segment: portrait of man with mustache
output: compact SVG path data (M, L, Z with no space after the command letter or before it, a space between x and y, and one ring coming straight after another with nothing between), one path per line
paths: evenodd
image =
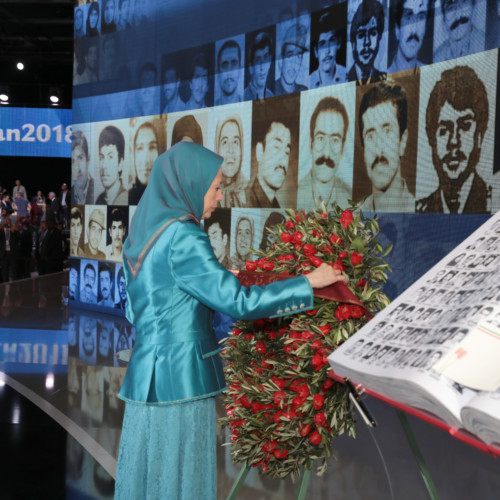
M444 29L441 37L443 42L435 47L433 62L440 62L464 56L485 50L485 32L473 24L475 0L441 0L441 4L442 24Z
M289 96L280 96L270 100L253 102L252 138L252 176L245 193L247 207L268 208L295 207L296 201L297 177L298 135L299 108L300 103L298 94L293 94Z
M408 102L406 92L399 83L387 81L373 86L362 96L358 113L358 122L360 139L363 150L363 156L367 177L371 183L372 193L365 199L362 209L367 211L388 212L414 212L415 206L415 198L408 188L407 181L402 174L402 159L405 153L408 140L407 122L408 118Z
M113 308L114 306L114 270L111 264L107 262L99 262L99 298L98 305Z
M483 142L488 125L489 105L486 87L473 69L467 66L457 66L444 71L432 90L427 104L425 128L432 153L432 160L439 182L438 188L428 196L416 202L416 211L427 213L491 213L491 204L492 188L477 174L477 167L481 158Z
M335 97L324 97L317 104L311 116L310 123L310 144L312 165L308 174L300 180L297 199L297 205L302 208L315 208L315 201L324 202L328 210L332 210L336 203L343 208L348 208L348 200L352 198L350 186L338 176L339 166L342 159L349 123L349 118L344 104Z
M379 69L375 67L375 61L378 55L380 47L380 43L384 30L384 19L385 15L383 6L378 0L362 0L357 9L352 19L350 29L350 40L354 62L348 72L347 77L349 81L357 81L362 84L373 83L385 79L385 64L383 69Z
M397 41L397 50L388 71L390 73L406 70L422 66L424 63L419 58L420 53L424 40L426 32L429 6L429 0L394 0L391 11L394 21L394 34Z

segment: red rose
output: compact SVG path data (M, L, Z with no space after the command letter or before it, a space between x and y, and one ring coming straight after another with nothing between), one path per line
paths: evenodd
M311 256L310 259L311 263L316 267L319 267L322 263L323 265L323 260L320 258L313 256Z
M324 362L324 358L318 351L313 357L311 363L315 370L315 371L319 371L326 363Z
M253 402L251 406L252 406L252 413L258 413L258 412L263 410L264 409L262 404L259 402Z
M353 221L353 216L351 211L349 210L344 210L340 219L340 223L344 228L345 230Z
M343 251L339 254L339 258L341 259L345 259L348 255L349 254L345 251Z
M318 340L313 341L311 345L311 348L314 349L322 349L323 347L323 345L321 339L316 339Z
M345 267L341 259L340 258L336 260L332 265L333 268L340 271L344 271L345 269Z
M255 350L260 354L265 354L267 351L267 349L264 343L265 342L259 341L256 343Z
M297 222L301 222L301 215L304 222L306 219L306 214L302 211L298 213L297 212L296 218Z
M284 327L279 329L278 328L278 332L280 336L282 336L288 333L288 328Z
M247 271L255 271L257 268L257 263L253 261L246 261L245 266Z
M295 231L293 235L293 239L295 243L301 243L301 241L303 237L303 233L299 231Z
M263 451L267 453L271 452L275 449L278 444L278 442L276 441L269 441L268 439L262 448Z
M295 229L296 226L295 225L293 221L292 220L288 220L287 222L286 220L285 227L288 229Z
M363 288L367 283L367 281L362 279L361 279L357 282L356 286L359 288Z
M290 233L286 232L282 232L280 236L281 240L285 243L289 243L293 241L294 238L293 237Z
M325 426L326 422L326 417L324 413L322 412L318 412L314 417L314 423L318 426L316 427L321 427Z
M328 378L322 385L322 390L326 391L330 389L334 384L334 382L332 379Z
M348 305L344 304L337 308L335 312L335 316L336 318L339 322L349 318L350 316L350 309Z
M280 389L284 389L286 384L286 381L276 376L273 376L271 379L273 383L275 383Z
M295 245L294 246L296 251L300 251L302 247L301 243L295 243Z
M273 270L275 266L274 262L266 260L262 263L261 268L266 271L271 271Z
M333 253L333 250L331 246L327 245L326 245L321 248L321 251L326 254L330 254Z
M303 247L303 251L305 255L309 256L314 255L317 253L317 249L315 245L311 244L304 244Z
M314 406L315 410L319 410L323 407L324 403L324 396L323 396L319 394L315 394L313 400L313 408Z
M309 424L303 424L299 425L299 434L303 437L305 437L311 430L311 425Z
M244 338L246 341L250 341L255 339L255 335L253 334L246 334L245 333Z
M267 334L267 338L270 340L275 340L277 337L277 332L275 331L269 331Z
M311 433L308 438L311 443L312 444L317 446L318 445L322 442L322 438L321 434L317 431L315 431Z
M240 399L241 404L246 408L251 408L252 405L251 404L248 399L246 395L243 395Z
M342 242L341 238L337 236L337 235L333 233L329 238L330 243L333 244L342 244Z
M353 266L356 266L361 264L363 257L363 255L358 253L354 251L351 255L351 262Z
M301 406L306 402L307 398L305 397L295 396L292 401L292 406L296 408Z
M314 339L314 335L313 333L308 331L305 331L301 333L301 336L302 340L307 341Z
M322 334L326 336L327 335L331 332L331 327L328 324L319 326L318 327Z
M278 449L278 448L274 450L274 456L278 459L284 459L287 457L288 453L289 452L285 449Z
M234 336L238 336L242 333L241 329L237 328L234 328L232 332Z
M275 407L277 407L281 406L281 402L285 399L286 395L283 391L276 391L273 396L273 400Z
M299 397L307 397L310 395L310 391L308 386L305 384L299 384L301 385L297 385L296 391Z
M314 316L316 315L318 311L315 309L311 310L306 311L306 314L310 316Z
M364 314L364 313L363 309L359 306L355 305L353 305L349 307L350 316L357 319L361 318Z
M319 238L320 238L324 235L323 234L319 232L314 229L312 231L313 235Z
M292 351L292 345L288 344L283 347L283 352L288 353L286 354L290 354Z

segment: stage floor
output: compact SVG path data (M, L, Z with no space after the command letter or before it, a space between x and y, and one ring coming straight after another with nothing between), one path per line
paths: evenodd
M0 499L112 499L123 408L123 403L115 397L127 368L115 357L115 352L132 344L133 330L124 318L68 307L65 302L67 291L67 272L0 285ZM367 404L378 422L378 426L370 431L360 419L357 439L341 437L334 442L335 455L323 477L312 475L306 497L310 500L427 499L428 494L394 409L374 399L366 399ZM414 418L408 417L441 499L496 499L500 490L500 461L456 440L442 431ZM237 499L265 500L294 499L298 483L268 478L251 469ZM218 486L220 499L225 499L238 475L240 465L232 464L228 446L221 446L230 440L226 431L218 429ZM224 408L218 402L217 413L222 416Z

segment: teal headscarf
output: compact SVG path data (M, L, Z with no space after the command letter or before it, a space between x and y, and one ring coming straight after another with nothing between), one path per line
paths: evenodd
M153 166L148 185L142 196L130 225L129 234L125 242L123 252L124 261L128 266L134 279L135 279L147 254L162 233L172 222L189 218L193 219L198 225L203 213L204 203L204 196L212 183L223 162L223 158L198 144L186 142L179 142L168 151L157 158Z

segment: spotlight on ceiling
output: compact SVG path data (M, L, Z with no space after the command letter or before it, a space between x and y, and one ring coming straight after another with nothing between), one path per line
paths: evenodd
M9 91L8 87L4 86L0 86L0 104L7 105L5 104L9 104Z
M22 62L18 62L16 66L19 71L20 69L20 71L24 69L24 64Z
M60 102L61 98L61 93L59 88L51 87L49 90L49 99L51 103L52 106L58 106Z

